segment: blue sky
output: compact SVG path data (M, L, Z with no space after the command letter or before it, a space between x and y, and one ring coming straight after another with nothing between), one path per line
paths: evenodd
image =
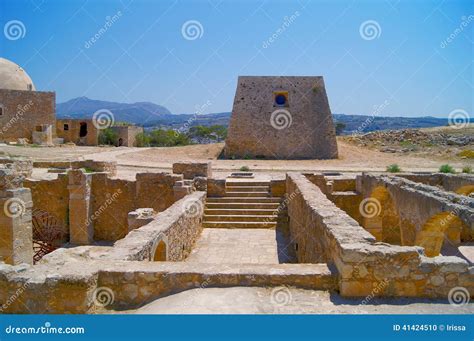
M123 1L99 0L94 1L0 0L0 24L4 29L0 39L0 55L19 64L27 70L38 90L56 91L58 103L81 96L104 100L126 102L149 101L166 106L174 113L191 113L204 106L204 113L231 111L238 75L324 75L331 108L334 113L359 114L377 114L387 116L428 116L447 117L452 110L463 109L472 115L474 100L473 54L474 1L207 1ZM20 36L5 32L13 19L21 22ZM182 26L189 21L191 26L188 32Z

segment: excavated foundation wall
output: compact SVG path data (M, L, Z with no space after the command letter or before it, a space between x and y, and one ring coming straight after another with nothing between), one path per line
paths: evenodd
M59 174L57 179L51 180L34 180L28 179L23 182L23 186L30 189L31 191L33 202L33 211L40 210L38 211L46 212L50 215L52 215L57 219L58 225L62 230L64 238L61 242L67 242L69 239L69 202L68 179L67 174Z
M405 296L428 297L446 297L451 289L458 286L465 287L474 297L474 267L469 267L466 261L457 257L440 256L429 258L423 255L423 248L414 246L398 246L380 243L353 219L331 202L321 190L300 173L287 173L287 189L289 197L296 193L288 205L288 212L290 219L290 232L297 245L297 261L313 263L326 262L335 265L339 273L339 289L341 294L345 296Z
M417 182L432 186L437 186L442 188L447 191L463 194L464 190L470 194L474 189L474 176L470 175L462 174L446 174L442 173L428 174L419 174L404 173L396 175L406 179Z

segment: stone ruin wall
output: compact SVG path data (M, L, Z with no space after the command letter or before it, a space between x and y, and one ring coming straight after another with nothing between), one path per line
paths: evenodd
M91 119L77 120L79 119L56 119L56 128L55 132L58 138L63 138L65 143L71 142L77 145L83 144L89 146L97 146L98 142L99 130L95 126ZM81 141L80 131L81 123L87 123L87 134ZM65 125L68 125L68 130L65 130Z
M374 237L355 221L331 202L317 186L313 184L301 174L289 173L287 177L288 194L297 193L289 202L290 230L298 246L297 256L300 262L327 262L335 265L339 273L339 291L344 296L398 296L421 297L446 297L450 289L457 286L465 287L474 297L474 268L461 258L450 256L439 256L430 258L423 255L423 249L415 246L399 246L376 242Z
M63 243L69 241L69 200L68 179L66 174L58 174L58 178L53 180L37 180L27 179L23 182L23 186L30 189L33 202L33 213L37 210L47 212L57 218L62 230L64 237Z
M20 138L27 138L31 144L33 138L33 134L37 126L48 125L52 125L52 133L54 138L56 128L55 107L55 92L50 92L28 91L0 89L0 105L3 109L3 115L0 116L0 141L11 142L16 142Z

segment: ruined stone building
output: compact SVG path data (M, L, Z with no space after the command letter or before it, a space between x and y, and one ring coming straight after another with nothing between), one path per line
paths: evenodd
M35 87L31 79L25 71L19 65L0 57L0 141L10 142L14 142L21 138L25 138L35 143L43 143L52 144L52 138L56 136L55 107L55 92L50 92L36 91Z
M329 159L338 157L335 130L325 88L323 77L278 77L240 76L238 82L225 149L225 156L241 158L245 157L277 159Z
M55 92L49 92L37 91L29 75L18 65L4 58L0 58L0 142L18 142L19 138L26 142L41 145L51 145L71 142L77 145L90 146L96 146L99 142L99 130L92 119L56 119L55 100ZM136 146L136 134L143 132L143 128L134 126L115 126L110 128L118 135L117 146Z
M57 119L57 134L59 138L62 138L64 143L72 142L78 145L93 146L98 145L99 130L96 128L91 119Z

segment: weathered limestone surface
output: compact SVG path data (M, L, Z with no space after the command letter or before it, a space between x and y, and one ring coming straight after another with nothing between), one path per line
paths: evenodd
M287 285L300 288L326 290L335 290L337 283L335 274L325 264L286 264L264 265L214 265L179 262L143 262L102 260L90 261L67 263L57 267L41 264L33 267L25 264L12 266L0 263L0 312L9 313L92 313L102 308L94 304L94 295L106 288L110 296L109 304L104 308L127 309L145 304L157 298L188 289L206 287L259 286L276 286Z
M226 192L226 180L224 179L216 179L208 178L207 181L207 192L209 197L218 197L225 196Z
M68 173L69 185L68 183L69 197L69 219L70 243L77 245L88 245L92 243L94 239L94 229L92 215L91 190L92 178L91 174L86 174L79 170L70 170Z
M33 206L30 189L24 188L20 188L10 189L0 188L0 260L6 263L15 265L23 263L32 264L33 260L32 223L31 211Z
M124 238L116 242L110 253L110 257L114 259L133 260L153 260L154 254L157 246L161 240L165 240L167 251L167 260L172 261L177 261L184 260L190 252L202 229L202 221L203 209L205 205L206 192L195 192L175 203L165 211L159 213L153 221L146 225L132 231Z
M172 170L173 168L173 173L178 174L183 174L184 179L192 179L196 177L212 177L212 164L209 160L209 162L181 162L173 163Z
M63 227L62 231L65 239L60 242L65 242L69 241L69 215L70 211L69 206L69 200L68 177L66 174L58 174L58 178L51 180L38 180L28 179L24 181L24 187L30 188L34 205L34 210L38 210L52 215L57 219L59 224L58 227Z
M33 169L33 163L31 159L23 158L1 157L0 158L0 165L6 165L3 167L7 168L11 168L13 169L18 173L26 178L30 177L32 173Z
M225 148L225 154L226 158L261 157L275 159L330 159L338 157L337 145L334 126L323 79L322 77L281 77L239 76ZM281 105L276 103L276 97L278 93L286 94L287 102Z
M462 241L474 241L474 199L466 196L442 190L438 187L428 185L399 177L373 174L365 174L357 177L357 191L362 194L364 198L375 198L380 199L380 193L385 193L381 208L383 213L388 211L385 206L390 205L393 212L391 220L393 225L401 231L401 245L421 245L425 247L429 256L439 255L446 233L452 244L458 244Z
M464 286L474 297L474 270L462 258L440 256L432 258L424 257L422 248L410 246L399 246L376 242L374 238L344 212L338 208L313 184L301 174L289 173L287 177L288 195L294 192L299 193L289 202L290 230L298 245L297 255L300 262L319 262L324 261L335 264L339 272L339 290L343 296L391 296L446 297L449 291L456 286Z
M135 229L145 225L151 222L155 217L156 216L156 212L151 208L140 208L136 210L128 213L128 226L129 232Z
M443 173L423 174L405 173L401 173L396 175L415 182L419 182L427 185L434 186L438 186L443 188L444 190L459 193L463 189L468 187L472 190L474 190L474 176L466 174L447 174Z
M20 138L25 138L32 142L33 134L37 127L45 124L53 126L53 135L55 135L56 120L55 119L55 92L47 92L31 91L0 89L0 102L4 108L3 113L0 117L0 141L15 142Z

